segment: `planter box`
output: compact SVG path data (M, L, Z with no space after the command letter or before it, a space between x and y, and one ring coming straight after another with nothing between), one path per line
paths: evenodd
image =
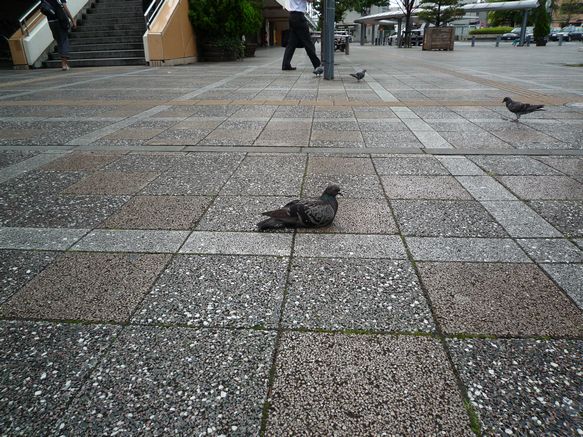
M454 46L454 38L455 36L453 27L434 27L426 29L424 36L423 43L423 50L453 50Z
M202 61L210 62L214 62L235 61L239 59L239 50L232 48L225 48L212 43L202 43L200 46L200 55Z

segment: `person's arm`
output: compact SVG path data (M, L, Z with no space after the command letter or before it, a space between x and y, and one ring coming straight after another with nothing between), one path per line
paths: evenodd
M66 3L63 2L63 7L66 14L69 18L72 24L72 29L76 29L77 25L76 26L76 21L74 17L72 15L66 4Z

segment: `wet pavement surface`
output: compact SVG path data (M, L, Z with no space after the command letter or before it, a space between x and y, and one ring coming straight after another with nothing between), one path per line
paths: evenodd
M337 53L334 81L314 78L308 59L299 49L294 58L297 71L280 71L282 48L258 49L256 57L239 62L155 68L124 67L0 72L0 434L7 435L558 435L583 435L583 107L583 76L570 64L580 46L575 43L539 48L471 46L461 43L450 54L354 45L349 56ZM316 197L331 182L343 187L337 217L329 228L256 232L262 213L300 197ZM546 104L546 111L528 115L513 124L501 100L508 95L517 100ZM366 67L367 77L358 83L347 74Z

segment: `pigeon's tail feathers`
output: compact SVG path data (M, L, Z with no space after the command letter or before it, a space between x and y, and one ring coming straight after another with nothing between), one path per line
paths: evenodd
M261 231L274 228L278 228L282 226L282 223L278 220L273 218L269 218L260 222L256 225L259 231L260 230Z
M263 212L262 215L267 216L272 218L283 219L288 218L290 217L289 212L290 211L284 208L282 208L276 210Z
M358 79L358 76L354 73L350 73L350 77L351 76Z
M544 110L544 105L532 105L533 109L533 111L544 111L545 109Z

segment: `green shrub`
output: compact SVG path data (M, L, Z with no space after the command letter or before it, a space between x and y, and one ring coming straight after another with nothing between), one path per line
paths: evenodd
M500 26L498 27L489 27L477 29L474 29L469 32L470 35L479 35L498 34L502 34L510 32L514 28L505 26Z
M239 39L244 35L248 35L258 32L262 25L263 19L259 3L255 0L189 0L189 16L195 30L200 38L207 40L228 39Z

